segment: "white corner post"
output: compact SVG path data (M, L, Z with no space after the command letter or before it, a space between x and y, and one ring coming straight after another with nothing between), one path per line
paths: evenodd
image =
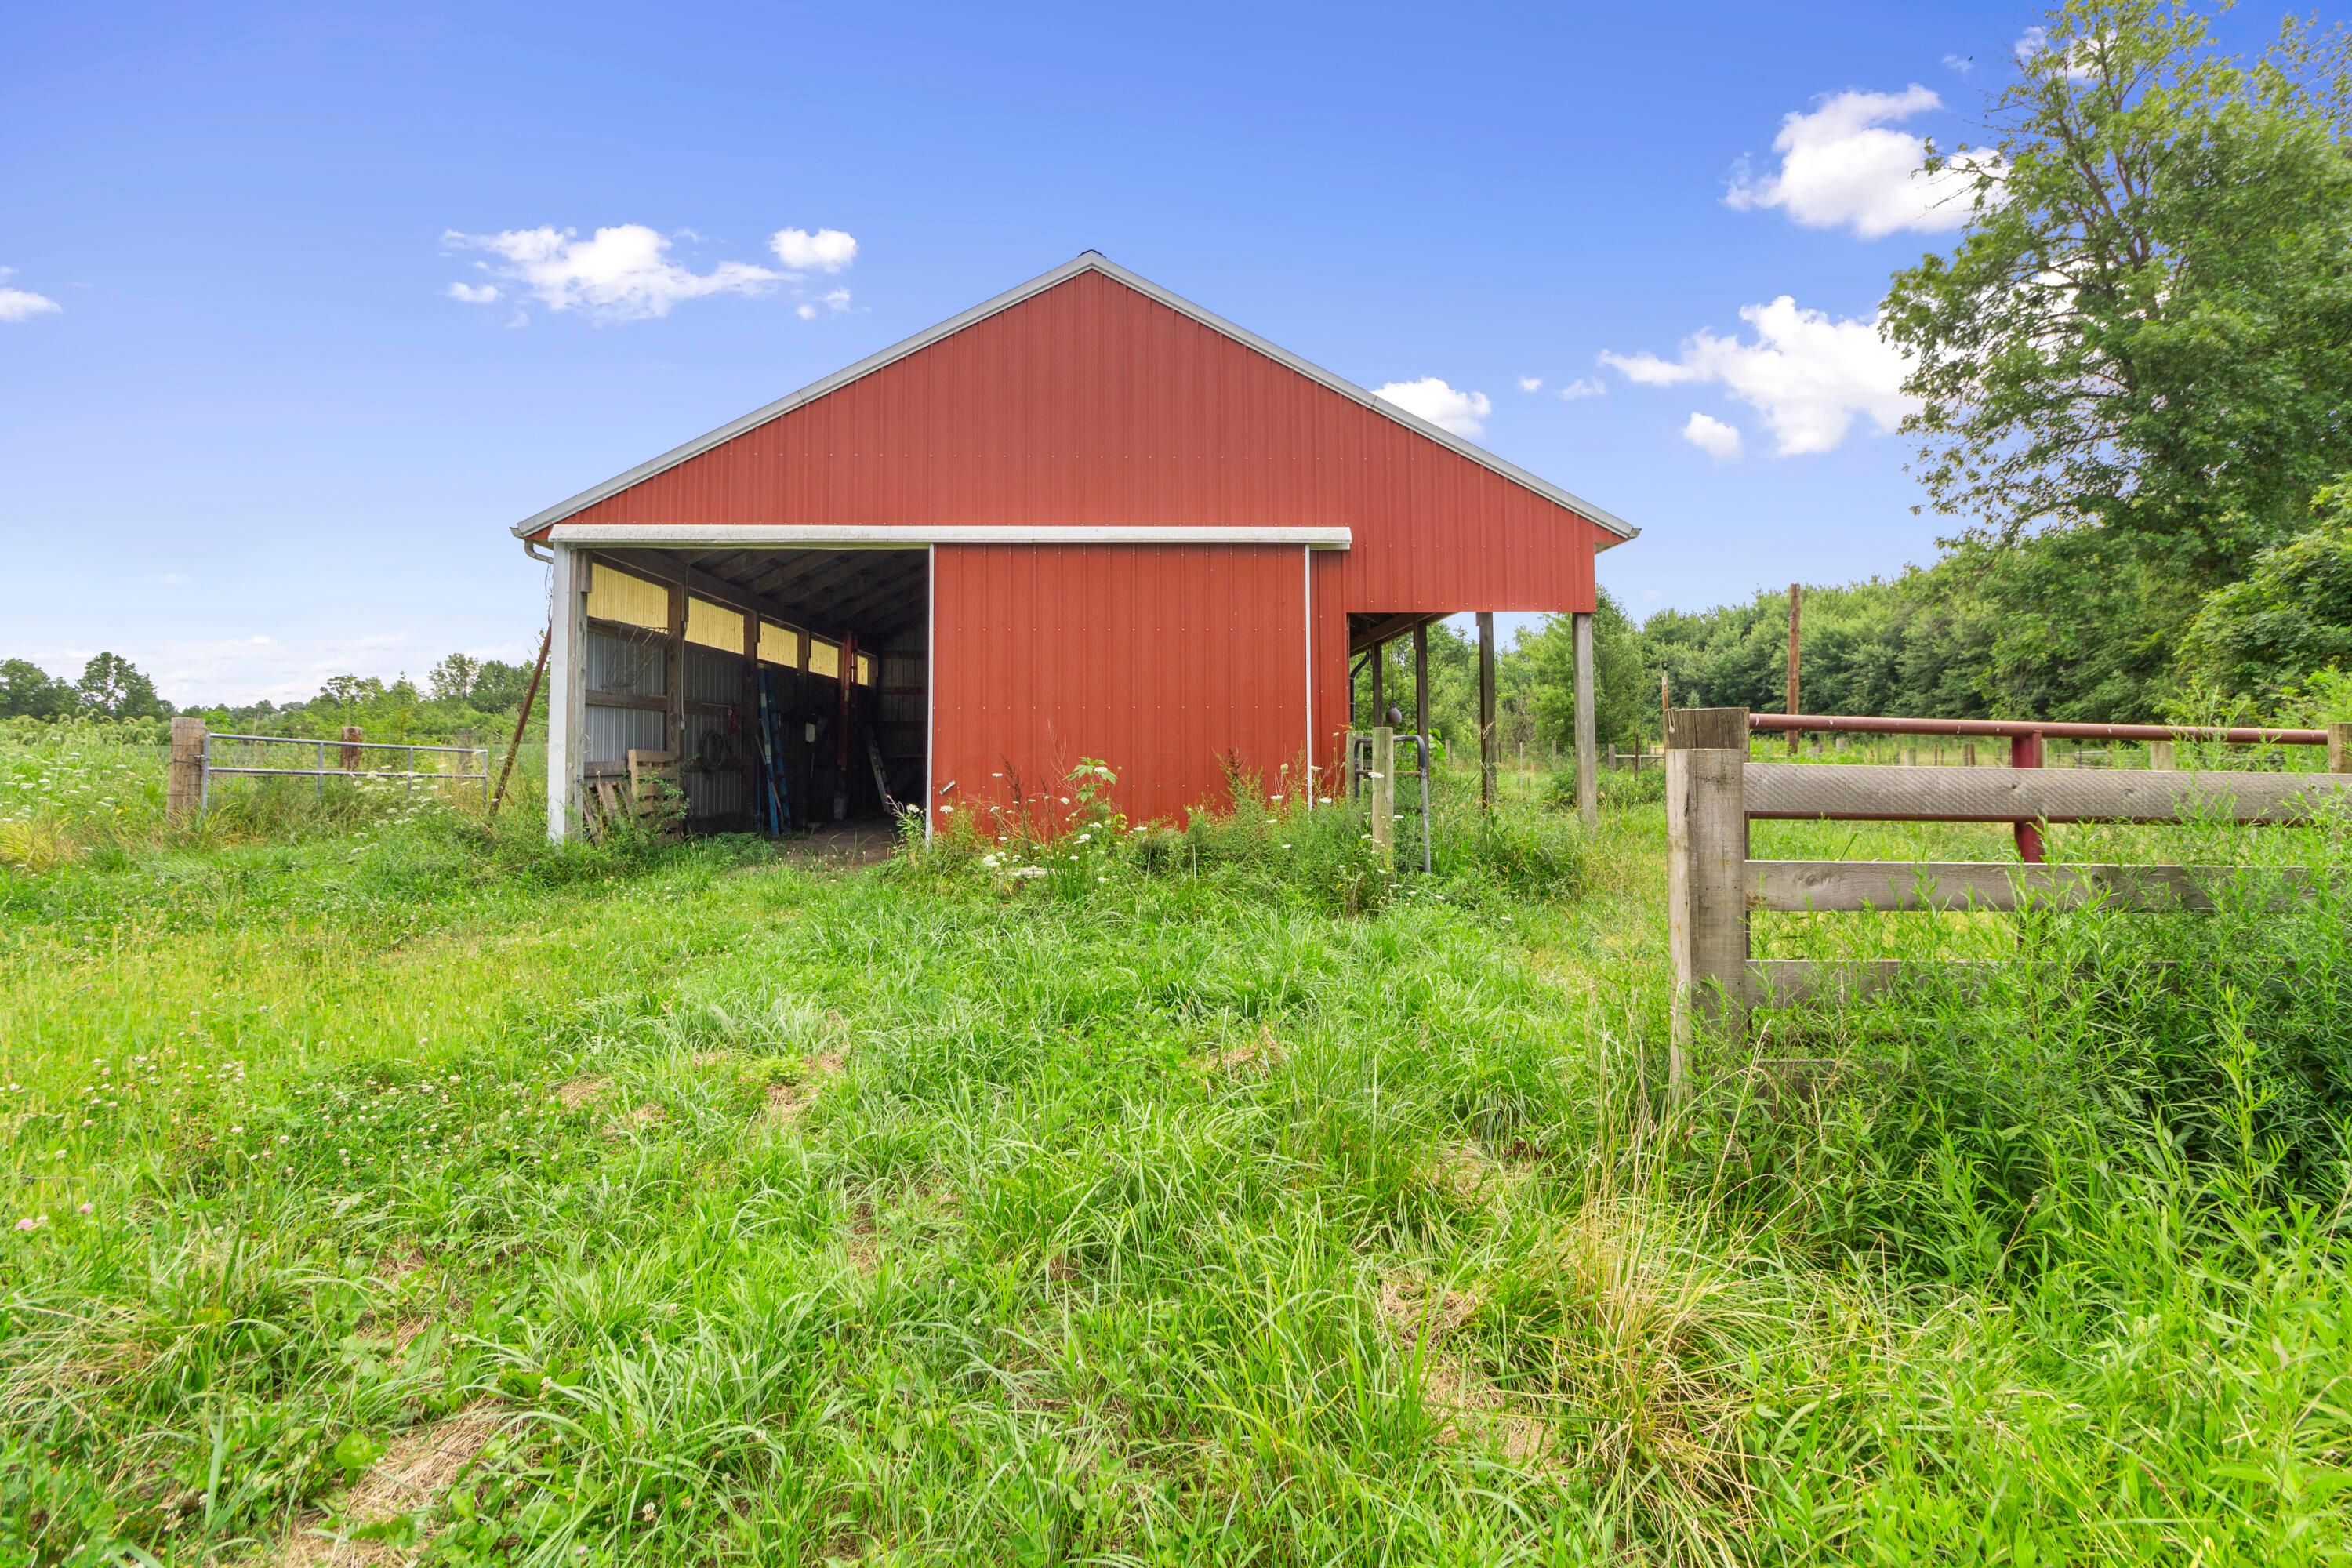
M559 542L551 545L553 556L549 683L547 771L548 833L553 840L564 839L580 819L582 767L585 752L585 603L590 566L575 546Z
M1577 793L1580 816L1587 826L1597 825L1597 775L1598 766L1594 691L1593 612L1574 612L1572 617L1574 653L1574 714Z

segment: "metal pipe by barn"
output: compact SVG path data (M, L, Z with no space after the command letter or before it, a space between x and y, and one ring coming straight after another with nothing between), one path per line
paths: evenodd
M738 650L750 690L769 643L814 633L879 651L901 713L919 696L923 734L902 737L887 794L923 799L934 824L1048 795L1082 756L1101 758L1119 773L1118 804L1139 822L1223 800L1229 769L1255 775L1266 793L1307 793L1341 766L1351 652L1463 610L1591 612L1594 553L1634 534L1621 520L1091 253L524 521L514 531L558 556L551 760L551 829L562 833L580 809L581 776L616 761L594 754L586 709L618 699L593 684L585 649L597 624L579 609L596 569L663 575L778 636L748 633ZM824 709L807 668L792 669L799 745ZM856 552L920 552L920 573L863 568ZM871 703L842 705L845 724L891 728Z

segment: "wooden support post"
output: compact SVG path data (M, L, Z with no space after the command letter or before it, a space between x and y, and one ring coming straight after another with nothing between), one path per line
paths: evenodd
M1385 864L1393 864L1395 827L1394 728L1381 723L1370 729L1370 756L1368 765L1365 794L1373 844Z
M1788 640L1785 687L1785 712L1793 716L1802 710L1800 706L1800 633L1801 585L1793 582L1790 586ZM1792 729L1787 737L1790 755L1795 755L1798 749L1798 733Z
M1964 741L1961 749L1961 765L1968 767L1974 767L1978 765L1977 748L1974 741Z
M167 819L175 823L185 822L202 811L205 795L205 765L206 726L202 720L191 717L174 717L170 722L166 799Z
M344 725L341 729L340 766L343 772L353 773L361 771L362 764L361 745L363 741L363 731L360 725Z
M2175 752L2173 741L2168 739L2150 742L2148 767L2152 771L2173 771L2175 767Z
M1900 749L1898 753L1900 765L1906 766L1918 766L1918 752L1916 746L1905 746Z
M1588 827L1598 824L1597 742L1594 680L1593 612L1574 612L1572 617L1574 657L1574 716L1577 795L1580 817Z
M761 792L761 763L762 729L760 699L760 616L754 609L743 611L745 636L744 686L737 723L737 738L743 750L743 798L747 830L760 832L764 820Z
M664 656L666 710L664 748L676 759L685 755L684 716L684 689L685 637L688 590L681 582L667 584L667 620Z
M815 754L813 735L814 714L808 687L813 649L813 635L803 627L798 633L796 668L793 686L793 721L790 739L793 757L798 762L789 777L792 786L790 797L793 808L799 814L801 826L805 829L815 820L811 809L814 801L815 773Z
M582 822L582 787L586 752L586 599L593 566L575 546L556 542L552 547L551 649L549 656L548 828L551 838L562 839Z
M1415 704L1414 713L1416 732L1423 738L1421 759L1423 767L1429 766L1428 742L1430 733L1427 629L1425 624L1415 626L1412 635L1413 647Z
M836 676L839 701L835 743L835 769L833 810L834 821L845 820L848 812L853 700L857 642L854 632L845 636L837 656Z
M1499 739L1496 718L1496 650L1494 619L1492 611L1478 611L1475 617L1479 639L1478 664L1478 721L1480 739L1482 810L1491 810L1496 795Z
M2327 724L2327 771L2337 773L2352 773L2352 722L2338 721Z
M1744 792L1749 719L1746 709L1669 710L1666 727L1665 807L1668 835L1669 940L1673 972L1669 1085L1677 1098L1687 1090L1689 1051L1700 1027L1729 1033L1743 1029L1748 1000L1748 924L1746 878L1749 839Z

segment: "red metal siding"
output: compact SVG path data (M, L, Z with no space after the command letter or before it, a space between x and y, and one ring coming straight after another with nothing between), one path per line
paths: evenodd
M1350 526L1355 542L1337 572L1346 611L1590 610L1596 525L1519 484L1100 273L1087 271L592 506L569 520L584 523L915 524Z
M1260 774L1269 791L1290 789L1307 747L1306 553L1297 546L940 546L934 552L933 805L987 820L987 807L1008 805L1014 781L1031 802L1043 794L1057 811L1066 776L1084 756L1103 759L1120 775L1115 799L1132 820L1181 820L1187 807L1225 801L1225 757Z

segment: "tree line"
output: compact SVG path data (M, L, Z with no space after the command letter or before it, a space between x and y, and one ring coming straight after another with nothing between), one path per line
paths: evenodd
M23 658L0 661L0 718L124 720L199 716L215 731L332 739L346 726L357 725L372 739L432 742L511 726L527 691L532 666L453 653L434 664L421 686L404 674L391 681L349 674L331 677L310 698L279 704L267 700L248 704L200 703L176 708L158 695L151 678L122 656L104 651L89 660L79 679L69 682Z

